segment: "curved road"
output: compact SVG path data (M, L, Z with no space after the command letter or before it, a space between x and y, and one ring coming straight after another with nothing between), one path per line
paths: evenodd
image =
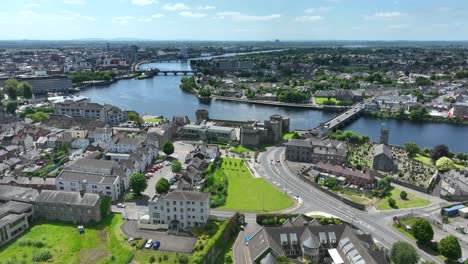
M392 228L392 220L393 216L400 215L410 212L424 214L436 208L437 204L425 208L417 209L404 209L396 211L380 212L367 212L358 210L341 202L338 200L314 188L303 181L296 175L290 171L284 160L284 147L274 147L259 155L259 167L256 167L256 171L266 180L276 187L286 192L293 197L298 196L303 200L302 205L294 210L293 213L306 213L314 211L321 211L335 216L345 221L353 224L362 230L372 235L378 241L386 247L390 249L393 243L404 240L416 246L415 242L411 240ZM419 254L423 259L439 263L443 263L439 258L430 255L423 251L419 250Z

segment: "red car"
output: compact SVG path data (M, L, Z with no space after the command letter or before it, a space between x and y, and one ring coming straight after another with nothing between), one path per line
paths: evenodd
M150 170L149 168L147 172L152 173L154 173L156 170L152 168Z

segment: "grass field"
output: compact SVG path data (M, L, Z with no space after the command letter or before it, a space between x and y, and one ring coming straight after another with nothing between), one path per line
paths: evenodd
M32 257L33 253L47 250L53 255L49 263L128 263L132 257L133 252L129 244L123 244L123 235L120 230L120 226L123 221L119 215L110 215L94 227L85 227L85 233L80 235L75 225L60 223L52 223L42 224L34 226L22 236L11 244L4 248L0 249L0 262L11 260L11 263L32 263ZM42 248L30 246L20 246L20 242L25 240L41 241L46 245Z
M424 164L429 166L433 166L432 160L428 157L422 156L421 154L417 154L414 158L414 160L418 161Z
M237 147L230 150L231 152L236 153L246 153L254 151L241 145L240 145L238 146Z
M149 260L152 255L155 259L155 263L179 263L178 258L178 257L182 256L186 256L190 259L191 255L178 253L169 252L165 252L152 250L138 250L135 252L135 256L134 261L139 264L143 264L150 263Z
M329 99L326 97L315 97L315 100L316 104L325 104L323 103ZM337 98L330 98L330 101L332 101L336 103L341 102L338 100L335 99Z
M275 211L287 208L293 205L293 202L291 198L282 192L281 192L261 178L253 178L244 163L239 159L227 158L223 158L223 162L220 169L227 175L229 183L228 190L228 194L225 205L218 208L223 209L251 211L261 212L259 211Z
M394 208L390 207L387 200L388 197L385 198L380 200L380 202L376 205L376 209L381 210L400 209L421 207L429 205L431 202L427 200L417 197L410 193L409 192L406 200L401 199L400 196L401 190L396 188L394 188L391 192L391 196L396 202L396 207Z
M289 132L291 133L287 133L283 135L283 139L286 140L293 139L296 134L296 132Z

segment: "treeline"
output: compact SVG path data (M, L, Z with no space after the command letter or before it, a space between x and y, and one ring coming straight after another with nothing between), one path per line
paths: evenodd
M101 72L80 72L71 74L70 77L72 79L72 83L82 83L88 81L110 81L117 75L113 72L103 71Z
M333 139L341 141L346 141L352 143L358 143L360 144L365 143L369 141L369 137L367 136L357 134L350 130L349 130L342 132L341 130L337 130L334 132L329 132L328 137L331 139Z
M301 103L309 101L310 97L310 94L301 92L296 90L287 90L289 91L285 91L281 92L278 96L278 100L281 102L294 103Z

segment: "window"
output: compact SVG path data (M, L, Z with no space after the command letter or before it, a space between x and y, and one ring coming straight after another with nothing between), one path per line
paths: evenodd
M201 213L203 213L203 209L201 209Z
M61 190L64 190L64 187L62 186L61 185L59 189Z
M106 190L110 190L112 188L110 186L106 186Z
M106 192L106 194L110 196L111 195L113 194L110 192Z
M182 206L183 204L183 202L181 200L179 204Z
M176 205L176 201L173 201L173 205Z
M203 202L200 202L200 206L203 206Z

